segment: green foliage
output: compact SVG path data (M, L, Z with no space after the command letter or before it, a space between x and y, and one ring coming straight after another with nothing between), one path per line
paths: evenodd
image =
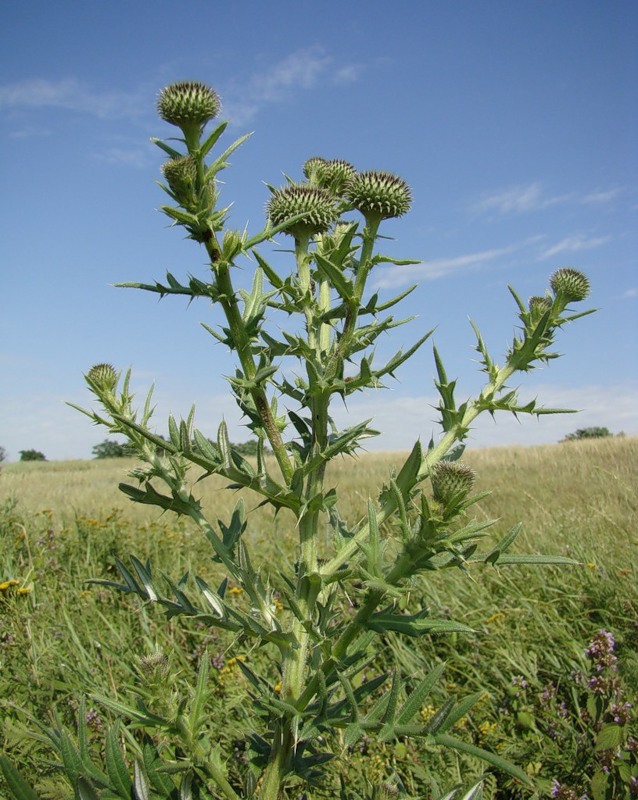
M414 675L410 693L429 675L439 678L421 700L416 720L426 722L450 699L457 705L480 691L480 699L448 734L515 762L538 783L540 797L547 796L554 780L567 787L580 786L579 757L595 757L596 726L577 716L591 694L586 682L597 674L594 662L583 653L599 630L613 631L618 667L602 677L617 677L625 702L638 703L638 642L635 636L638 595L636 552L631 529L636 491L637 440L612 438L608 441L582 443L586 453L559 446L521 449L515 453L478 449L467 455L468 461L496 491L480 505L489 516L514 519L531 506L522 547L571 553L582 566L566 569L487 570L476 582L450 570L421 577L413 586L406 607L412 615L427 606L434 617L462 618L473 633L423 636L406 642L391 633L370 643L364 681L376 681L401 664L404 675ZM255 674L266 675L274 687L279 679L266 649L252 649L249 642L196 621L166 626L155 603L137 609L121 594L83 584L89 577L113 575L118 552L135 552L162 574L212 574L206 541L198 541L184 519L131 520L120 514L75 514L64 523L9 503L0 508L0 558L5 576L21 582L2 591L0 626L0 748L43 798L73 795L51 740L33 720L50 720L53 708L77 748L80 719L85 718L91 761L105 774L106 733L120 716L107 703L115 698L135 710L137 702L159 716L171 716L181 705L188 710L203 655L208 653L210 697L206 700L207 735L221 747L234 785L242 785L249 745L245 731L257 730L261 719L244 694L252 685L239 667L240 659ZM531 800L539 795L489 765L486 772L471 755L437 748L425 739L378 740L368 734L347 747L334 736L337 755L325 768L328 774L344 774L348 800L370 796L372 785L403 786L411 797L441 797L463 775L467 787L484 775L484 798ZM250 535L265 563L285 564L294 547L294 526L285 526L279 516L251 523ZM364 493L371 479L384 471L384 457L379 455L359 462L352 495ZM155 745L138 730L129 738L120 724L123 757L133 780L138 748ZM179 759L180 740L162 739L160 760L148 759L171 778L170 758ZM231 583L225 595L237 608L251 610L246 595ZM104 483L107 463L85 462L93 483ZM77 474L71 464L55 475L60 488ZM625 727L626 743L638 738L634 716ZM518 725L519 710L533 714L533 728ZM35 481L37 476L15 464L9 466L7 477L14 471ZM353 471L345 466L333 476L342 486ZM352 502L342 510L348 519L360 513ZM272 601L280 615L283 595L275 590ZM541 695L551 683L558 688L546 701ZM84 717L76 700L88 693ZM549 460L557 467L551 476L543 465ZM384 684L378 685L374 699L383 697ZM346 601L339 613L353 614ZM115 476L122 467L114 463L109 469ZM42 741L28 735L35 728ZM561 734L552 739L550 726ZM9 794L0 781L0 795Z
M20 457L20 461L46 461L45 455L41 452L37 450L33 449L28 449L19 451Z
M235 452L242 456L257 456L259 449L259 445L258 440L252 439L245 442L237 444L235 443L231 444L231 446Z
M370 738L382 747L414 740L509 776L522 791L532 780L516 763L452 731L481 700L481 689L457 700L437 691L443 668L432 664L420 675L405 672L399 659L369 678L378 640L471 635L471 625L409 601L415 583L438 573L521 565L574 565L568 556L509 553L522 525L500 531L496 544L485 541L496 521L473 513L485 493L473 494L474 472L458 461L472 423L483 411L538 415L562 411L523 401L508 386L512 377L557 357L552 346L561 327L587 314L568 308L588 295L589 280L571 267L553 273L545 297L526 304L510 289L518 308L519 330L499 367L475 327L485 385L478 396L460 402L435 349L441 436L426 447L418 440L399 469L389 474L361 520L349 521L327 468L338 457L352 458L375 431L366 420L338 430L330 409L355 392L381 388L431 336L431 330L381 365L373 360L379 336L408 321L384 314L407 294L384 301L368 290L369 277L379 264L408 264L378 250L387 238L380 232L387 219L405 215L411 206L411 191L403 179L380 171L359 172L341 160L310 159L303 170L306 179L272 191L265 227L255 235L227 228L228 207L219 207L219 175L244 136L215 158L210 155L227 126L222 122L207 136L204 129L220 108L213 90L194 81L167 86L160 96L159 115L182 130L183 139L155 142L168 158L163 169L169 201L161 210L206 252L210 269L204 277L167 275L164 283L126 285L161 295L204 296L223 320L204 329L233 352L237 366L228 383L258 446L251 461L230 440L223 420L213 442L195 426L194 408L182 419L168 418L168 440L155 433L151 392L142 408L135 406L129 379L109 364L94 365L84 377L100 408L82 412L112 433L124 435L139 461L119 489L134 502L172 512L195 526L211 547L213 569L163 573L148 556L114 557L109 576L91 581L163 611L168 619L231 637L264 657L239 664L253 715L238 727L247 761L234 772L213 709L209 658L202 655L194 681L181 685L169 679L170 662L156 661L152 680L132 686L130 701L93 691L103 706L126 722L124 743L133 763L143 763L139 737L151 740L164 764L158 771L180 777L161 796L277 799L292 796L348 796L327 765L344 750ZM150 774L127 767L116 722L106 730L105 770L89 760L82 720L76 746L66 728L43 731L61 757L65 778L79 796L117 797L149 794ZM293 557L264 563L252 542L250 519L242 496L226 519L210 519L198 498L200 482L215 474L232 490L248 490L292 524L297 536ZM259 249L280 232L294 240L294 269L273 267ZM238 289L233 282L241 258L254 264L251 288ZM382 779L366 785L360 797L379 798L388 788ZM476 773L460 778L467 797L476 794ZM435 712L425 720L419 710L432 697ZM392 789L408 799L409 791L397 777Z
M572 433L564 437L563 442L572 441L576 441L584 439L599 438L611 436L614 435L605 427L587 427L589 428L579 429Z
M7 452L5 448L0 446L0 463L5 461L7 457Z
M130 447L125 444L115 441L116 440L105 439L104 441L96 445L92 449L92 453L96 459L130 457L133 453Z

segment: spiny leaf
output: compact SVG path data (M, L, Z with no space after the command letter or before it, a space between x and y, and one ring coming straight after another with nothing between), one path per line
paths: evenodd
M424 701L442 674L445 668L444 663L436 666L424 680L420 682L410 695L400 710L397 717L397 724L401 725L409 723L410 721L420 709Z
M6 756L0 755L0 767L8 787L16 800L40 800L40 797L27 782Z
M108 774L113 786L120 796L124 798L129 798L132 790L132 784L127 767L121 753L118 740L118 726L114 726L107 732L105 752L106 766Z

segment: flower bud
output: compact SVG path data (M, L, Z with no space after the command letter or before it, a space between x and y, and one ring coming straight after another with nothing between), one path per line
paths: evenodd
M565 267L554 272L550 279L550 286L556 295L561 295L569 302L575 302L584 300L590 294L590 284L588 278L581 272L573 268Z
M314 170L314 179L317 185L327 190L332 194L337 196L341 194L348 181L354 177L356 173L355 167L345 160L334 159L327 161L323 160Z
M473 487L475 479L475 473L473 469L459 462L441 461L434 466L430 475L434 499L444 505L452 500L465 497Z
M118 375L113 366L107 363L102 363L92 366L86 375L87 379L101 389L108 391L113 391L117 385Z
M180 81L172 84L164 88L160 93L157 104L158 113L164 120L183 129L184 127L201 126L218 115L221 108L221 102L216 92L211 88L200 82L192 81Z
M377 214L384 218L398 217L404 214L409 210L411 203L411 190L403 179L386 172L369 171L355 174L348 182L345 192L347 197L355 208L365 215L369 213Z
M297 236L303 233L310 234L326 231L337 219L338 213L332 198L326 190L305 185L289 185L274 192L267 205L267 213L272 225L277 226L296 215L304 213L304 217L292 223L284 232Z
M150 680L164 678L168 675L170 666L169 659L164 653L157 651L149 655L141 656L138 660L140 670L145 677Z
M551 298L544 296L533 296L529 298L529 310L541 316L551 308L552 304Z
M195 161L190 155L177 158L171 159L162 165L162 171L169 187L182 206L189 207L196 203L195 188L197 173L197 166Z
M326 159L316 156L308 159L303 166L303 173L307 180L314 184L318 183L318 174L322 166L326 163Z
M544 296L533 296L529 298L528 304L530 317L533 324L538 323L545 313L551 309L553 304L552 299L546 295Z

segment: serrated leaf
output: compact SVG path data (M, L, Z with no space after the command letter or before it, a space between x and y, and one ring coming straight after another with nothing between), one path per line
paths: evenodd
M505 759L495 754L446 734L434 734L432 738L435 744L453 749L479 759L494 766L512 776L520 780L527 786L533 785L530 777L521 769Z
M121 753L118 738L118 726L114 726L107 732L105 751L106 769L113 786L120 796L124 798L130 798L132 789L132 782L128 770Z
M597 752L604 750L613 750L621 745L623 740L623 731L622 727L615 723L610 723L603 726L596 737L595 750Z
M0 758L0 768L8 787L12 793L15 800L40 800L40 797L27 782L6 756L2 755Z
M100 800L100 796L87 779L82 776L80 776L77 781L76 785L77 793L79 800Z
M548 565L571 566L578 566L579 562L568 557L536 554L504 554L499 557L497 562L498 566L513 565Z
M592 800L607 800L607 790L610 779L609 775L602 770L598 769L593 775L590 787L592 796Z
M134 779L133 783L134 787L135 800L150 800L150 792L147 779L145 774L143 765L140 761L136 760L134 766Z
M143 584L149 599L155 603L158 599L158 595L153 585L149 562L147 561L145 565L140 562L133 554L129 557L138 577Z
M409 723L412 718L418 713L425 699L429 694L436 683L444 672L445 666L443 663L435 667L424 680L420 682L410 695L400 710L397 717L397 724L401 725Z
M484 692L480 691L465 698L452 708L438 729L439 733L444 733L454 726L458 722L464 718L475 704L482 698Z

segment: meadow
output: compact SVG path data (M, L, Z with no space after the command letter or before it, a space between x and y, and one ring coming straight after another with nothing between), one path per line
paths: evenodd
M353 797L371 783L395 780L411 798L439 798L443 791L484 776L484 797L493 800L626 797L638 783L638 735L636 713L638 678L638 604L637 571L638 439L628 436L526 448L468 449L463 459L477 471L477 490L491 489L473 513L481 519L498 519L490 536L496 541L517 522L525 524L515 551L568 555L579 563L569 567L509 567L446 571L418 578L410 593L410 612L423 607L471 626L474 634L429 635L407 641L388 633L371 661L369 676L383 671L390 655L398 656L406 675L422 676L442 661L447 665L437 700L483 691L483 698L458 725L455 733L518 764L536 783L532 789L466 755L439 750L422 741L362 742L335 763L335 770L346 770ZM176 580L189 571L210 579L216 573L207 542L183 520L128 501L116 488L134 462L123 459L87 461L18 463L5 465L0 476L0 690L2 748L37 784L40 797L56 800L72 796L37 724L73 727L83 713L99 754L102 733L114 714L98 698L125 699L140 691L142 661L160 652L170 656L171 693L188 692L203 652L209 653L214 692L211 711L232 770L241 768L245 747L240 735L253 711L246 701L247 682L236 662L259 660L263 655L229 636L181 620L166 622L160 610L102 585L85 583L90 578L115 579L115 557L125 560L131 553ZM331 465L327 485L337 486L343 515L358 519L401 455L369 453ZM264 565L294 561L292 519L255 507L248 528ZM238 497L215 477L196 485L212 519L228 517ZM420 710L424 720L435 711L429 703ZM247 509L259 502L247 494Z

